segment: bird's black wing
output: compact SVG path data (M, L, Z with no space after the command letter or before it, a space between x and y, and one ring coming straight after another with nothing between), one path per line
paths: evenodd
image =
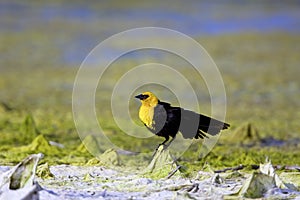
M184 138L197 138L195 139L207 137L208 136L204 133L207 133L210 135L217 135L221 130L226 129L231 125L228 124L220 121L201 114L196 113L192 111L181 109L181 122L180 127L179 129L182 134Z
M175 137L178 131L180 131L184 138L197 138L195 139L207 137L206 133L210 135L217 135L221 130L226 129L231 125L220 121L201 114L196 113L192 111L186 110L179 107L172 107L169 103L161 102L159 101L157 106L155 107L153 120L155 121L154 125L155 129L155 135L166 137L170 136Z

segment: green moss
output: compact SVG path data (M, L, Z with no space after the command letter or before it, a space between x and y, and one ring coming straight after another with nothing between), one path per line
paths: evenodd
M246 146L252 146L257 145L260 143L261 139L261 137L258 130L252 123L248 122L239 126L233 131L229 134L223 135L223 136L220 141L222 142L226 142L228 144Z
M52 146L49 144L49 140L48 142L43 135L39 135L33 140L31 144L19 147L12 148L11 151L15 152L30 153L36 153L40 152L47 156L48 155L57 155L61 154L61 152L58 147L54 146Z
M179 173L179 172L180 171L176 170L177 166L176 163L173 158L172 158L168 149L166 149L164 145L161 145L157 150L153 158L150 163L147 167L143 172L142 174L143 176L155 179L166 178L173 170L176 175L180 174Z
M120 158L117 152L113 149L109 149L102 154L96 158L93 158L89 160L86 164L88 166L110 166L108 167L119 166L121 163Z
M23 137L23 141L26 143L32 141L35 137L39 135L40 132L39 131L36 126L35 122L32 115L30 114L28 114L25 118L21 126L20 127L20 131Z
M88 173L86 174L85 175L83 180L87 182L91 181L92 178L90 174Z
M48 163L44 163L46 164L39 165L37 168L36 174L37 176L42 178L45 179L54 178L54 176L51 172L49 166L49 164Z
M97 154L102 150L99 147L98 142L97 144L97 139L96 137L92 135L89 135L85 137L80 146L78 146L76 150L79 152L84 153L88 152L89 151Z
M104 165L100 160L96 158L93 158L89 160L88 161L86 164L88 166L100 166Z
M236 171L232 172L231 172L225 175L225 179L231 179L244 178L244 177L240 172Z
M246 166L246 170L252 170L251 165L257 165L268 157L272 160L274 165L300 165L299 147L300 113L296 108L300 107L299 78L299 67L300 59L297 45L300 41L298 35L277 33L267 34L260 34L248 33L242 34L200 37L196 39L205 47L217 64L223 77L227 95L227 113L226 120L231 124L231 128L223 133L215 148L204 158L200 159L197 151L199 144L193 144L189 150L179 159L179 163L186 168L181 170L189 176L194 176L197 171L201 170L207 162L213 171L242 164ZM59 56L63 54L59 48L53 48L50 41L55 41L55 34L49 35L53 40L34 30L27 31L2 33L0 51L13 61L1 60L0 86L0 105L0 164L4 165L17 163L30 153L45 152L45 159L41 162L46 162L50 164L65 164L84 165L90 160L92 165L98 163L81 142L74 125L71 102L74 79L77 71L77 67L68 67L64 64L57 63ZM152 152L163 139L158 137L143 139L130 137L124 133L116 126L110 108L111 89L123 74L138 63L135 59L120 63L116 63L110 68L101 81L102 87L96 93L96 110L100 124L108 138L119 147L136 152ZM198 80L199 76L187 66L174 63L174 67L187 77L195 89L199 102L201 112L209 115L211 110L209 97L206 93L206 86ZM119 159L122 166L134 169L143 166L149 158L122 155ZM88 136L83 143L99 155L111 147L104 146L96 137ZM285 142L283 146L262 146L258 140L271 137ZM138 121L137 116L138 103L132 100L129 107L129 111L134 121ZM69 40L74 33L81 32L80 28L72 27L67 38L63 37L59 41ZM55 141L63 144L66 148L61 148L50 146L48 140ZM34 61L26 52L31 52L33 45L37 53ZM173 99L162 91L158 91L165 95L163 100ZM178 86L179 93L185 95L186 91ZM32 142L41 132L44 136ZM34 45L22 41L32 41L35 37ZM18 49L14 48L12 44L18 44ZM173 62L166 57L165 62ZM119 103L124 103L121 98Z

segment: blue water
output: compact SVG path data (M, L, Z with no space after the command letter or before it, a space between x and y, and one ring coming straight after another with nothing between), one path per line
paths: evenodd
M64 62L73 63L81 62L88 52L96 45L113 34L132 28L148 26L156 26L173 29L194 37L206 35L211 35L232 34L250 32L264 33L273 32L284 32L296 34L300 34L300 3L292 1L256 1L251 3L244 1L229 1L225 4L224 1L201 1L192 0L188 1L164 1L160 3L154 1L153 3L123 6L110 5L104 1L99 1L99 3L88 4L78 3L73 4L67 3L40 3L36 6L34 3L14 2L0 2L0 32L7 32L11 31L18 32L39 31L62 38L63 43L55 42L53 43L64 49L64 53L63 58Z
M255 3L251 4L233 3L229 4L225 3L206 3L195 1L186 1L191 3L182 3L183 11L173 8L164 8L167 6L157 4L147 8L137 6L119 9L113 7L108 9L99 7L95 8L86 4L63 5L49 4L35 6L31 4L22 3L0 2L0 21L1 29L22 30L57 20L64 22L81 22L87 25L98 21L100 23L104 21L112 23L110 27L100 27L98 28L109 33L113 33L124 27L129 28L147 26L160 26L175 29L190 35L234 33L238 32L253 31L261 32L274 31L300 32L300 3L296 3L290 4L286 1L272 5ZM8 17L12 19L8 24L7 22ZM118 22L116 26L113 25Z

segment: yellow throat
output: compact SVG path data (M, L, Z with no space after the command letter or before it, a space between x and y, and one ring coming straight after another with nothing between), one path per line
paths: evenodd
M152 128L154 112L154 109L158 103L159 100L158 99L153 93L149 92L144 92L143 95L148 95L149 97L145 99L141 100L142 105L141 106L139 110L139 116L140 120L150 128Z

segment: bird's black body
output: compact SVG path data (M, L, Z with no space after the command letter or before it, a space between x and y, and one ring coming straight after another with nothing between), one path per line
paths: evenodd
M210 135L217 135L220 131L229 127L229 124L224 123L220 121L213 119L204 115L198 114L192 111L186 110L179 107L172 107L169 103L161 102L159 101L157 105L154 109L154 114L153 119L154 123L153 128L146 127L153 133L159 136L165 137L167 141L170 136L174 138L179 131L180 131L184 138L192 139L193 138L197 139L207 137L206 132Z
M153 109L152 115L150 118L151 123L146 123L143 117L142 118L140 112L140 117L142 121L149 130L153 133L157 135L166 138L163 144L169 140L169 137L175 138L177 133L180 131L184 138L189 139L195 138L197 139L207 137L206 133L210 135L217 135L221 130L229 128L230 125L228 124L201 114L196 113L179 107L173 107L168 103L159 101L152 93L147 92L135 97L141 99L142 105L141 110ZM147 99L152 102L148 107Z

